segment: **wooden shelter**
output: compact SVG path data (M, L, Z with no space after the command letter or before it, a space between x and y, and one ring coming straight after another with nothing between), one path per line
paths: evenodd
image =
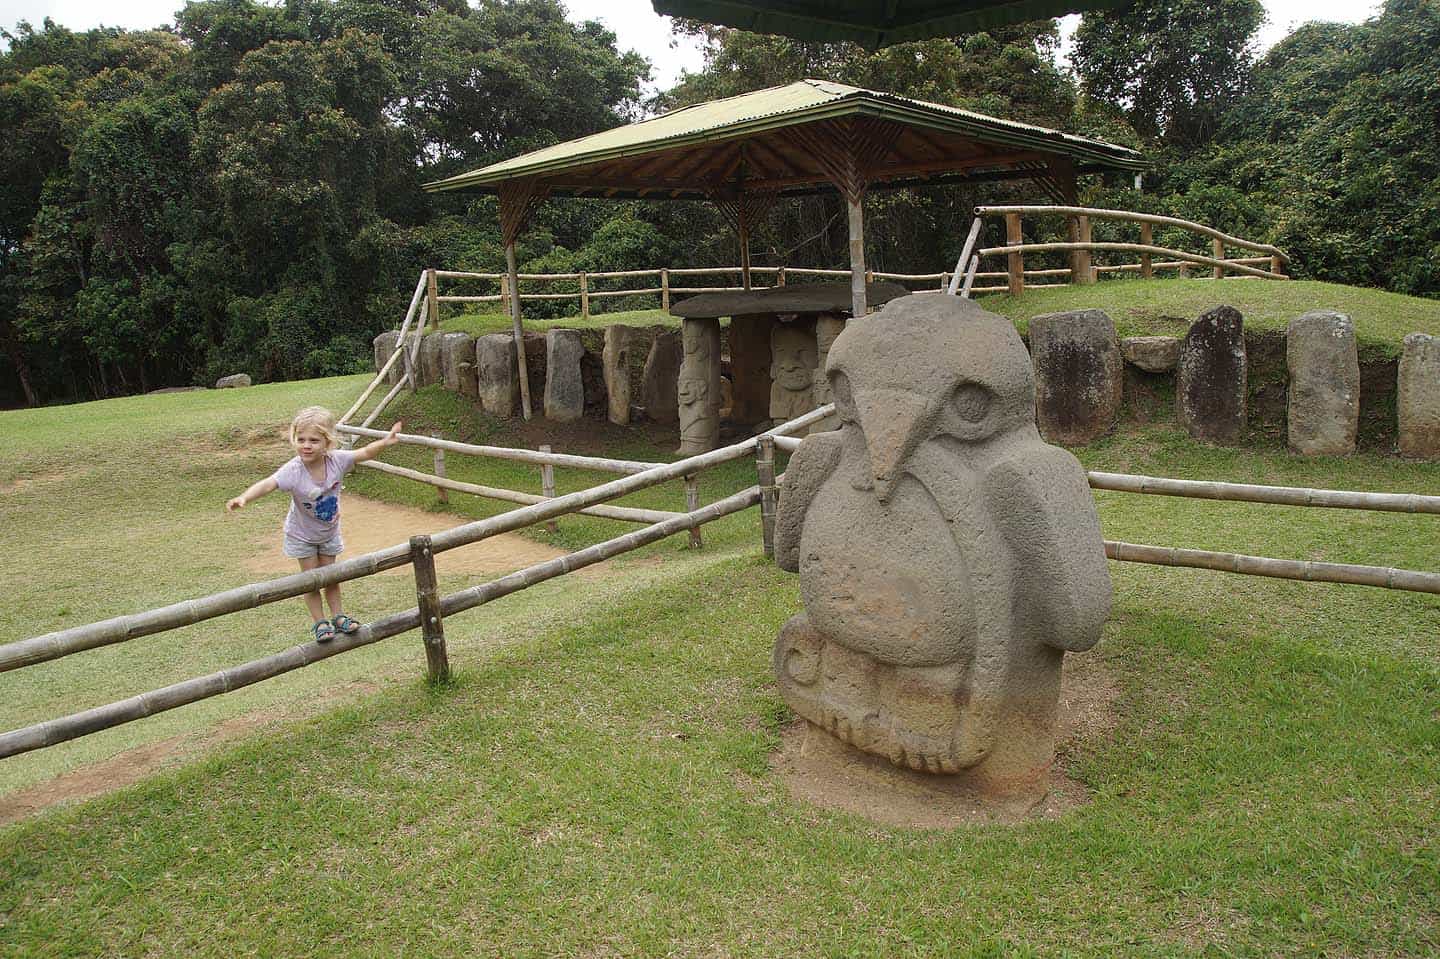
M1029 179L1056 202L1075 204L1077 175L1108 170L1137 171L1146 165L1137 152L1109 143L951 107L821 80L807 80L697 105L543 149L426 185L430 192L472 189L498 193L511 290L519 289L514 244L535 206L549 195L653 199L695 198L715 202L739 234L743 285L750 289L749 242L751 228L779 197L838 189L848 202L852 317L867 312L862 197L873 184L906 185ZM528 420L530 409L518 296L510 297L522 389L522 409Z

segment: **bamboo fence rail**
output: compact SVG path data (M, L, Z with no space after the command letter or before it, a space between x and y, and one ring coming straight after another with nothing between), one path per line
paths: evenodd
M529 463L624 474L640 473L666 464L549 452L542 452L525 449L472 444L415 434L400 433L397 437L401 443L422 446L470 455L483 456ZM338 426L337 430L344 433L371 438L381 438L388 435L385 431L349 426Z
M1384 567L1291 560L1212 551L1105 541L1106 556L1112 560L1176 567L1200 568L1240 574L1316 582L1371 586L1401 590L1440 594L1440 574Z

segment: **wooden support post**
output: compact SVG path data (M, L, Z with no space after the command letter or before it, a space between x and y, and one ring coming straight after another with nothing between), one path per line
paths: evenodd
M979 238L983 224L982 218L977 215L973 220L955 267L955 272L948 285L948 294L955 295L961 282L961 278L967 269L972 253L975 248ZM941 289L947 289L943 275L941 282Z
M1272 255L1271 260L1270 268L1272 272L1278 275L1285 275L1285 269L1284 263L1280 257Z
M532 409L528 376L528 369L521 316L521 307L518 283L518 271L515 252L515 246L513 242L506 244L506 260L510 291L511 314L514 340L516 347L518 373L522 405L523 419L529 421L532 417Z
M743 195L736 204L737 230L739 239L742 288L748 291L752 288L751 260L749 226L747 212L747 204Z
M756 468L761 495L761 508L762 534L764 553L766 557L773 559L775 552L775 531L777 496L775 483L774 456L775 445L773 437L762 435L757 440Z
M540 468L542 489L542 495L548 498L553 498L556 492L554 478L553 466L549 464L542 464ZM544 524L546 530L551 533L558 533L558 524L552 520ZM546 444L539 447L539 451L543 453L552 453L551 445Z
M1191 274L1191 269L1189 264L1183 261L1182 260L1178 268L1178 274L1181 279L1189 279Z
M1075 268L1076 272L1072 273L1072 282L1087 284L1095 283L1099 276L1095 271L1092 264L1092 253L1088 250L1076 251ZM1077 219L1080 238L1079 242L1090 244L1093 240L1090 220L1089 216L1079 216Z
M695 512L699 507L698 476L694 473L684 477L684 481L686 497L686 512ZM700 526L695 526L689 532L689 544L691 548L701 548L703 544Z
M852 316L856 319L863 318L868 310L866 283L866 273L864 243L863 190L856 189L847 197L848 211L850 266L851 270Z
M661 291L661 309L668 312L670 308L670 294L669 269L660 269Z
M1225 246L1223 241L1217 238L1212 240L1212 245L1213 257L1218 260L1223 260L1225 257ZM1213 268L1213 278L1218 279L1222 278L1225 272L1223 268L1217 266Z
M450 675L437 582L430 536L418 535L410 539L411 557L416 583L417 602L427 662L427 679L433 683L442 683L448 681Z
M1007 264L1008 272L1007 283L1009 295L1018 295L1023 292L1024 285L1023 272L1023 254L1017 252L1007 254ZM1008 212L1005 216L1007 239L1007 245L1017 245L1023 243L1020 214Z
M1140 259L1140 274L1143 279L1149 279L1153 277L1153 260L1150 253L1142 253ZM1153 226L1148 223L1140 223L1140 242L1144 245L1153 245Z
M440 328L440 321L437 278L435 269L431 268L426 270L427 296L427 308L433 329L438 332Z
M776 279L776 286L786 286L786 271L784 265L777 268Z
M963 298L969 299L975 276L978 269L979 259L978 255L972 255L970 262L966 269L962 288L959 295Z
M588 281L588 274L582 271L580 274L579 283L581 314L582 319L588 319L590 314L589 290Z
M509 277L508 273L500 276L500 304L502 311L506 316L511 314Z
M443 448L438 447L434 448L434 474L442 479L446 477L445 452ZM443 487L437 487L437 498L439 503L448 505L448 491ZM431 432L432 438L439 439L443 438L439 432Z

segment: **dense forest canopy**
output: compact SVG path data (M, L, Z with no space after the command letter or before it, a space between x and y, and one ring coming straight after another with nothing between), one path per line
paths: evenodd
M1142 148L1156 164L1141 193L1124 180L1088 183L1084 201L1187 216L1284 247L1303 276L1440 297L1440 7L1432 0L1387 0L1378 17L1360 25L1307 24L1258 59L1252 45L1264 14L1258 0L1143 0L1081 21L1070 70L1057 67L1055 21L868 52L849 45L807 43L679 22L705 45L705 67L647 101L642 93L650 65L597 23L570 23L560 0L293 0L278 7L242 0L188 2L166 32L17 25L0 62L0 404L56 402L213 381L218 374L245 370L261 380L325 375L362 368L374 333L395 324L418 270L429 265L494 271L502 262L493 198L422 192L421 183L683 105L816 76L1078 132ZM704 204L552 200L542 207L520 250L524 271L711 265L736 261L735 240L718 214ZM875 269L933 272L954 261L974 202L1036 195L1017 184L873 192L867 201L868 260ZM835 266L845 262L845 222L838 199L824 196L780 203L756 239L756 262Z

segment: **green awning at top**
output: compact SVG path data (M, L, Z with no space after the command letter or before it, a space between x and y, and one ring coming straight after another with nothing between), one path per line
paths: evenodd
M656 13L683 17L759 33L777 34L808 41L858 43L870 49L913 41L985 31L1006 25L1113 7L1121 0L777 0L651 0Z
M740 168L748 189L769 189L784 193L827 179L824 170L790 134L792 127L858 119L885 126L890 153L869 172L873 182L932 177L946 172L1043 167L1048 158L1063 157L1081 171L1145 169L1147 163L1138 152L1111 143L956 108L822 80L808 79L680 109L652 118L555 145L425 185L432 192L465 189L495 190L506 181L533 177L557 195L702 196L732 180Z

